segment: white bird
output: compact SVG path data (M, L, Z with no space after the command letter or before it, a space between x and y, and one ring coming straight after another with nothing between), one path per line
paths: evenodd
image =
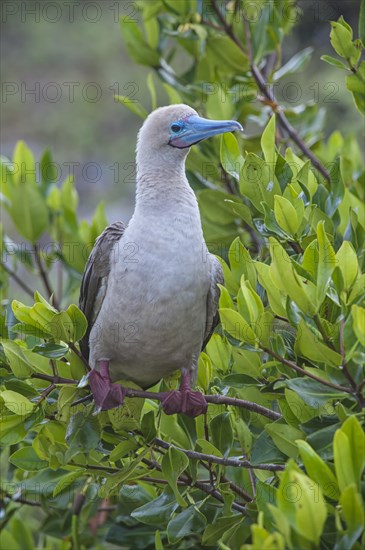
M163 394L162 405L167 415L181 412L191 416L196 416L206 411L207 405L204 395L191 389L191 382L195 382L199 354L209 339L218 321L217 311L219 296L218 282L223 284L223 274L219 261L208 251L204 240L197 201L185 175L185 162L190 146L210 136L243 129L237 121L214 121L201 118L194 109L185 105L173 105L157 109L148 116L139 132L136 157L137 171L137 183L135 211L128 225L119 222L109 225L97 239L86 266L80 291L80 307L85 314L89 324L88 331L81 343L81 350L91 366L89 381L97 409L104 410L119 406L125 397L125 389L115 381L130 380L145 389L176 370L182 371L180 389Z

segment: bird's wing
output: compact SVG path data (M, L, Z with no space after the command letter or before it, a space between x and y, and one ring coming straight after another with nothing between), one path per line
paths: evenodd
M108 278L111 266L111 253L115 243L122 237L126 226L121 222L115 222L107 227L103 232L96 240L86 265L81 285L79 302L79 306L87 318L88 324L88 328L86 333L80 342L80 346L82 353L87 360L89 357L89 338L92 327L100 311L107 290Z
M210 254L211 264L211 272L210 270L211 281L210 288L207 297L207 311L205 332L202 349L204 349L213 334L215 328L219 322L218 307L220 292L218 284L224 284L224 280L223 271L220 263L216 257Z

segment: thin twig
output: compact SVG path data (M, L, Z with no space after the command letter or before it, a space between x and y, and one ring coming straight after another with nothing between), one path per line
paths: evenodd
M212 403L220 405L227 405L241 407L266 417L272 420L277 420L281 418L280 414L267 408L252 402L236 398L215 394L213 395L204 395L205 400L209 403ZM160 393L151 392L130 388L126 388L126 397L137 397L153 399L161 401L166 397L167 392L158 392Z
M43 380L48 381L54 384L77 384L80 383L76 380L65 378L58 376L47 375L42 373L34 373L30 376L33 378L39 379Z
M43 282L45 288L48 294L49 299L53 296L53 304L56 309L60 308L59 307L57 300L53 291L49 280L48 275L44 268L41 256L39 252L39 251L37 244L33 245L33 249L35 256L35 260L38 267L39 273L40 276Z
M284 365L307 377L308 377L322 384L342 392L350 393L351 394L353 393L351 389L347 387L336 384L323 379L300 367L293 362L286 359L267 347L260 343L260 348L267 353L276 359Z
M319 160L307 146L295 129L288 121L282 109L278 103L272 90L268 87L264 77L259 69L254 62L251 37L248 21L244 18L247 51L250 61L252 74L260 90L267 100L267 103L276 114L282 126L286 131L292 140L299 148L306 157L310 159L312 163L325 178L330 181L329 173ZM242 51L246 53L242 43L234 32L231 26L227 23L218 6L216 0L211 0L211 4L225 32Z
M220 475L220 480L224 483L229 483L230 489L239 496L249 502L253 500L251 495L250 495L246 492L240 487L236 484L232 482L226 477L224 475ZM210 471L210 464L206 464L203 462L201 462L202 466L206 468L206 469Z
M91 370L87 360L86 359L81 352L76 346L74 343L75 342L68 342L68 344L70 348L77 356L83 363L85 366L87 371L89 371Z
M70 407L74 407L80 404L86 403L87 402L93 400L93 396L94 395L90 394L73 402L70 406Z
M53 376L58 376L56 361L52 359L51 358L50 363L52 368Z
M19 277L15 271L14 271L3 262L0 262L0 265L9 275L24 291L25 292L34 299L34 291Z
M41 506L41 504L40 502L27 499L20 496L10 495L12 494L6 493L5 492L5 497L9 499L13 502L17 503L24 504L32 506Z
M313 315L313 319L325 343L328 347L335 351L335 347L333 343L328 336L323 326L320 318L318 314Z
M344 374L352 386L356 391L357 387L357 386L348 369L345 352L344 337L344 322L343 318L340 322L339 332L340 342L340 353L342 357L342 369Z
M201 481L197 481L193 482L192 478L186 473L181 475L178 479L183 481L189 485L187 486L195 487L210 495L224 504L224 499L218 490L210 488L207 484ZM146 463L151 469L157 469L158 471L162 471L161 465L154 461L151 461L147 459L142 459L142 462ZM234 502L231 507L245 515L247 514L245 507L238 503ZM162 449L158 449L160 453L164 451Z
M204 396L207 402L217 404L235 406L247 409L262 416L264 416L272 420L278 420L282 418L281 414L272 410L252 402L244 400L237 398L230 397L214 394L216 395L206 395Z
M214 463L226 466L240 467L247 468L252 468L261 470L272 471L283 471L286 467L282 465L272 464L262 464L252 465L248 460L242 460L234 458L223 458L191 450L184 449L173 445L172 444L158 438L155 438L154 442L159 446L166 449L173 447L182 452L188 457L208 462L209 463Z
M55 388L56 390L56 385L53 383L45 389L41 394L40 399L37 401L36 406L37 408Z
M252 468L248 468L248 472L250 480L252 491L253 496L255 499L256 495L256 481L254 473Z
M340 324L339 334L340 342L340 353L342 357L342 370L345 376L353 388L360 407L365 407L365 399L362 393L362 386L365 381L364 379L358 386L356 383L350 372L347 364L346 357L344 338L344 327L345 323L344 319L341 319Z
M207 414L206 412L204 415L204 433L205 439L209 444L209 432ZM212 468L211 463L208 463L207 468L209 472L210 484L213 489L215 487L214 478L214 474Z
M275 421L281 418L280 413L274 411L250 401L216 394L212 395L204 395L205 400L209 403L213 403L219 405L226 405L244 408L265 417ZM161 402L166 396L168 392L154 392L139 390L132 388L125 388L126 393L126 397L133 398L142 398L153 399ZM48 375L41 373L33 373L31 377L46 380L55 384L73 384L77 385L79 381L71 379ZM76 402L78 404L83 402L89 400L89 395Z

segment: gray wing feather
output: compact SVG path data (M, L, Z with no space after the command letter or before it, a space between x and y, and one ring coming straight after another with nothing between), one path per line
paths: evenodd
M88 328L86 333L80 342L80 346L82 353L87 360L89 357L89 338L92 327L99 313L106 293L111 262L111 252L115 244L122 236L126 226L121 222L115 222L107 227L103 232L96 240L86 265L81 285L79 302L79 306L87 318L88 324Z
M224 285L224 280L223 271L220 263L216 257L210 254L211 264L211 283L207 298L207 308L206 325L202 349L203 350L213 334L215 328L219 322L218 305L219 304L220 290L218 284Z

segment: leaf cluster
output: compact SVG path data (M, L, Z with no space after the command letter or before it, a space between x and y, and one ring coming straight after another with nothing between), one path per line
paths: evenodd
M46 151L38 164L24 142L17 144L12 161L2 159L2 201L11 221L16 243L2 231L2 290L14 297L8 286L9 278L21 286L24 296L4 302L0 346L1 496L5 509L0 540L3 548L103 548L108 544L128 548L225 549L360 549L363 542L364 436L361 424L364 401L365 320L365 224L363 159L356 140L337 131L322 141L324 118L318 106L308 103L294 109L280 106L261 78L263 66L269 84L304 69L314 51L306 49L281 66L282 41L294 26L293 2L257 2L261 17L254 17L253 3L182 0L151 0L139 3L139 21L121 17L122 36L132 60L151 69L147 82L153 109L164 92L170 103L187 102L209 118L234 118L256 121L257 134L237 138L229 134L194 147L188 158L188 174L198 198L205 237L210 250L220 256L225 278L219 305L221 324L198 359L198 388L209 396L208 413L195 419L164 415L152 392L177 388L177 377L162 381L147 393L130 384L124 406L95 415L87 379L88 367L77 346L87 328L85 316L72 302L86 259L94 240L107 224L102 204L97 209L91 225L77 217L77 194L71 177L58 186L50 153ZM345 62L324 55L324 60L351 72L346 79L358 110L363 113L363 92L360 88L364 36L354 41L352 28L341 18L331 26L330 38L335 51ZM143 120L150 109L119 95L119 101ZM37 275L37 290L34 294L19 274L20 267ZM56 245L50 252L40 245L48 236Z

